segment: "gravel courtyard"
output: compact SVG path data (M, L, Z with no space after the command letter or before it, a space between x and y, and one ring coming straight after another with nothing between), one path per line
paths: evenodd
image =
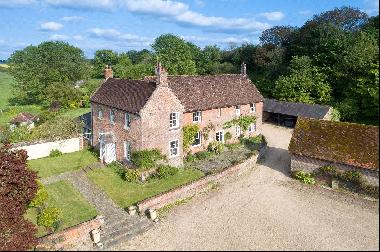
M115 248L119 250L379 250L379 203L355 196L338 193L324 189L304 185L289 178L289 157L287 149L292 130L265 124L263 133L267 138L269 145L266 159L251 171L238 178L222 184L219 190L193 199L186 204L174 208L168 216L144 234Z

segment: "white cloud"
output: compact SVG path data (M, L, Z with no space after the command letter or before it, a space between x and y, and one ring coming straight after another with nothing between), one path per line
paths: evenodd
M69 22L73 22L83 20L84 18L80 16L66 16L61 19L64 21Z
M271 21L278 21L282 20L285 16L282 12L276 11L272 12L268 12L260 13L259 16L265 17L267 19Z
M99 38L112 41L121 42L125 42L135 44L139 43L143 45L149 45L153 40L154 39L139 36L131 34L125 33L121 33L120 31L113 29L106 29L94 28L90 30L90 36L95 38Z
M52 40L68 40L70 37L66 35L58 34L54 34L50 36L49 39Z
M134 0L125 0L125 4L129 11L138 13L149 14L161 15L170 16L175 16L180 14L188 10L188 5L185 4L181 2L172 1L168 0L169 1L159 0L142 0L138 1Z
M44 31L56 31L62 28L63 26L62 24L55 22L45 22L47 23L43 23L40 25L40 29Z
M17 7L29 5L33 4L37 1L33 0L11 0L13 1L5 0L0 0L0 7Z

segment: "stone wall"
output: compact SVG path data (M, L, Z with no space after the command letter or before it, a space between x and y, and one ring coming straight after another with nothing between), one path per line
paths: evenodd
M27 151L28 156L28 160L36 159L45 157L49 156L51 151L56 149L64 153L69 153L78 151L83 149L84 145L83 137L77 137L75 138L66 139L54 141L41 141L25 143L20 143L13 145L13 149L23 149Z
M195 181L189 183L160 194L142 201L137 204L138 211L143 214L148 209L158 209L168 204L176 202L178 200L186 198L203 191L207 189L210 183L217 182L223 179L231 177L233 175L239 175L251 168L256 164L259 155L253 155L253 156L241 163L230 167L222 171L215 174L208 175Z
M215 126L215 130L209 132L209 137L207 140L202 138L201 141L201 146L189 147L193 154L194 153L206 149L209 143L215 140L216 131L224 131L224 135L225 133L230 132L232 136L231 142L237 141L236 130L235 125L227 129L223 129L223 125L227 122L232 120L236 117L235 106L229 107L221 108L221 114L219 117L219 109L214 109L202 111L202 119L200 123L199 122L200 129L206 128L208 124L211 123ZM252 115L256 117L256 131L251 133L245 132L245 136L254 136L258 135L262 133L262 117L263 103L256 103L256 112L250 112L250 104L241 105L241 115ZM189 113L185 113L183 116L183 126L193 124L193 112Z
M98 216L93 219L88 221L66 229L62 231L55 233L39 238L38 245L36 246L36 250L84 250L90 250L93 246L93 242L91 236L91 231L94 230L100 229L104 222L103 216Z
M291 171L295 171L302 170L311 173L316 170L323 166L331 165L342 171L355 171L360 172L367 181L369 183L372 185L379 186L379 170L373 170L341 164L307 157L293 154L291 154Z

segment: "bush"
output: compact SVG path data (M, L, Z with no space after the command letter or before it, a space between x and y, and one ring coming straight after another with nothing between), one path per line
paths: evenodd
M361 185L363 183L362 174L356 171L345 171L341 176L343 177L341 178L347 181L347 182L351 182L357 184L357 185Z
M139 170L135 169L125 169L124 174L124 180L128 182L137 182L139 180L140 174Z
M154 175L160 179L166 178L170 176L172 176L178 173L178 169L175 167L170 166L166 165L165 166L161 166L158 168L156 174Z
M42 183L38 181L37 183L38 185L38 190L34 199L30 202L29 207L38 207L38 208L43 206L46 201L48 197L48 193L45 187Z
M195 157L199 160L203 160L208 158L214 155L214 153L209 151L199 151L201 152L197 152L195 155Z
M208 151L213 152L217 154L221 154L223 152L224 146L221 142L215 141L211 142L208 146Z
M126 169L123 165L116 161L114 161L112 162L108 164L107 163L107 167L111 168L113 171L123 179L125 178L125 175Z
M319 171L323 173L324 174L334 177L336 177L338 172L337 171L335 167L331 166L327 165L329 166L324 166L319 168Z
M226 132L224 136L225 137L225 141L228 142L231 138L232 140L232 134L230 132Z
M237 149L241 147L241 144L239 143L230 143L232 144L227 144L225 145L228 149L233 150Z
M315 180L312 176L312 174L306 172L300 171L298 171L293 174L293 175L296 179L306 184L315 184Z
M140 168L145 169L149 169L154 167L157 165L157 161L162 160L166 160L166 156L161 154L160 150L156 149L152 149L150 150L144 150L132 152L131 159L132 163Z
M197 157L196 156L189 153L186 157L185 160L185 162L190 162L188 163L193 162L197 160Z
M58 229L60 222L62 218L62 213L61 209L54 207L48 207L43 209L42 210L37 216L37 224L38 226L42 226L46 228L53 228L55 232Z
M55 149L51 151L49 155L49 157L57 157L62 155L63 153L57 149Z

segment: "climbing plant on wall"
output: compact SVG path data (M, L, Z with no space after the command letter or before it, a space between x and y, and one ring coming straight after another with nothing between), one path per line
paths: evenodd
M225 123L224 122L223 128L225 129L230 128L235 125L236 125L240 126L243 131L247 131L250 125L256 121L256 117L254 116L247 115L243 115L239 117Z

